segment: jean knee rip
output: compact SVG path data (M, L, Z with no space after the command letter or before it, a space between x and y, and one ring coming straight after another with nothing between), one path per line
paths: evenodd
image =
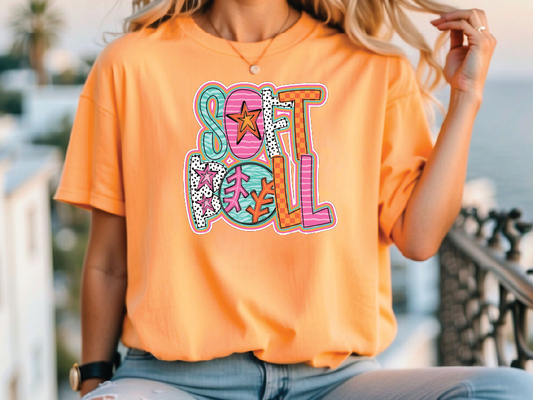
M103 395L91 392L89 392L79 400L114 400L118 398L119 397L115 394L109 394ZM94 391L103 387L115 386L115 382L108 380L98 384L98 388Z

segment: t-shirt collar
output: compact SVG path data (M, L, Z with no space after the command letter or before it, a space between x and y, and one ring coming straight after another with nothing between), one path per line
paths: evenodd
M307 37L314 29L317 25L318 21L302 9L300 18L287 30L278 35L266 51L265 56L285 50L295 45ZM190 15L181 15L175 19L183 32L193 40L205 47L219 53L240 57L237 53L224 39L204 31L195 21ZM231 41L231 44L241 52L244 57L259 57L270 41L270 38L259 42L251 42L247 43L241 42Z

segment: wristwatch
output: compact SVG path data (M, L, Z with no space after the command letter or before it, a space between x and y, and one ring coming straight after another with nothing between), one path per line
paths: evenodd
M71 367L69 377L70 385L73 391L79 391L81 388L82 382L88 379L97 378L108 380L113 376L114 372L120 365L121 361L121 355L117 350L115 353L113 362L107 361L98 361L79 365L76 363Z

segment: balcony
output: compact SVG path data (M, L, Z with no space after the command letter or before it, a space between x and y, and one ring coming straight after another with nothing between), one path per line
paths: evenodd
M521 220L521 210L513 209L508 212L493 209L486 215L479 215L477 208L463 208L455 223L443 241L438 253L440 266L440 300L439 317L441 328L438 344L439 364L447 366L509 366L530 370L533 357L532 342L528 333L528 318L533 308L533 269L521 264L520 244L522 236L532 230L533 224Z

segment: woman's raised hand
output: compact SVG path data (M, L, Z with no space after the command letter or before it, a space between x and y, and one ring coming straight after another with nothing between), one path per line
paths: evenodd
M430 21L440 31L450 30L450 50L447 56L444 71L445 77L451 88L471 94L482 99L483 89L494 49L497 43L489 28L485 12L478 9L470 9L466 10L457 10L442 14L440 18ZM464 44L464 34L467 38L467 44Z

